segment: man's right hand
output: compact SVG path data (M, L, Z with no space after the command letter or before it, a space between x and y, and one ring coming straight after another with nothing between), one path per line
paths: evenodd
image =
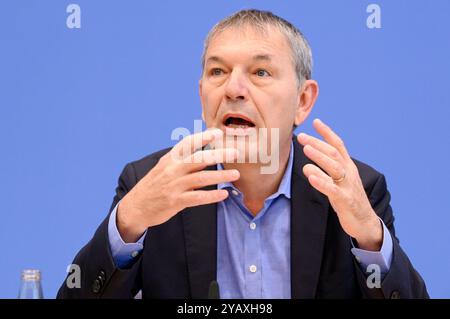
M235 148L200 150L195 149L212 142L216 139L222 139L222 131L218 129L213 129L185 137L166 154L158 162L124 197L119 204L117 214L117 226L122 239L126 242L136 242L149 227L164 223L179 212L188 207L220 202L228 197L228 192L224 190L196 190L203 187L220 183L236 181L239 177L239 171L234 169L228 170L203 170L205 167L237 158L238 152Z

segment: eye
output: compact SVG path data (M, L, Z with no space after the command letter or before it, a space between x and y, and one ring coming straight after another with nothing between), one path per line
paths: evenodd
M270 76L269 72L263 69L258 69L255 74L259 77L265 77Z
M223 74L223 70L219 68L213 68L210 72L211 75L214 76L219 76Z

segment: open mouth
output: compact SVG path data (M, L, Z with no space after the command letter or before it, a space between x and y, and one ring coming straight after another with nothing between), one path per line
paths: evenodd
M228 128L235 128L233 129L240 128L244 129L248 128L255 127L255 125L251 120L246 117L242 115L234 114L228 114L230 115L226 115L223 121L223 124Z

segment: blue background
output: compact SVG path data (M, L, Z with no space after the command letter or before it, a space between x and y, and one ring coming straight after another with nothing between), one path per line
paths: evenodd
M294 23L304 32L312 46L315 64L313 77L319 81L321 92L311 118L299 129L311 133L311 119L318 116L330 124L343 138L353 156L370 164L386 175L390 191L401 244L426 282L432 297L450 298L450 233L449 172L450 155L449 142L450 24L450 1L350 1L75 1L81 8L81 29L68 29L66 8L70 1L0 1L0 175L1 216L0 223L0 298L16 298L19 287L21 269L32 267L42 269L44 293L47 298L54 297L76 252L88 241L108 211L119 174L126 163L174 143L169 137L175 127L193 128L193 119L199 119L201 113L197 87L200 74L200 59L203 38L215 22L239 9L253 7L271 10ZM372 2L381 5L382 29L366 28L366 6Z

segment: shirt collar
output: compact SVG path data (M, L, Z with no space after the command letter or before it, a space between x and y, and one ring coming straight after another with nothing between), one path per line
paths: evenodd
M290 199L291 197L291 181L293 162L293 143L291 143L290 151L289 156L288 163L278 189L275 193L269 196L266 200L274 199L281 195L283 195ZM218 184L218 189L230 188L240 193L240 191L230 182L227 182ZM217 170L224 170L223 166L220 162L217 166Z

